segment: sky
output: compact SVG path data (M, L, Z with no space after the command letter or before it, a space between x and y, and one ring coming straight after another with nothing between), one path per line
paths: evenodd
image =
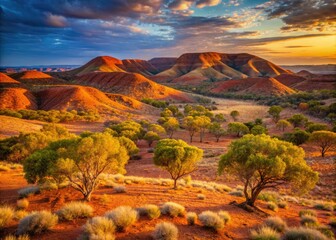
M160 0L0 0L0 66L71 64L82 64L97 56L106 55L122 59L128 58L149 59L156 57L177 57L186 52L250 53L282 65L315 64L336 63L336 4L334 0Z

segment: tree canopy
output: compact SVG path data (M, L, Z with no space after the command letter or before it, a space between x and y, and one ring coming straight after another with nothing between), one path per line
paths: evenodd
M215 122L211 124L209 128L210 133L212 133L215 137L217 142L219 142L220 137L224 136L226 133L225 129L221 127L220 123L216 122Z
M169 117L163 124L163 126L169 137L172 138L172 137L174 133L179 127L179 123L177 119L173 117Z
M177 184L177 180L182 177L192 172L196 169L196 165L198 161L202 158L203 154L203 150L193 146L188 145L187 143L181 140L169 139L161 139L157 144L154 151L154 164L167 171L170 173L171 177L174 181L174 187L176 190Z
M199 131L199 127L193 116L188 116L183 119L183 126L187 131L188 129L190 139L190 143L192 143L194 134Z
M318 180L318 173L313 171L307 164L304 158L304 153L303 149L292 144L266 135L254 135L248 134L239 139L232 142L227 153L221 156L218 169L219 174L222 174L223 172L236 175L244 185L244 193L246 200L246 204L253 206L258 196L263 189L275 188L286 183L290 183L293 189L300 193L304 193L312 189Z
M294 114L293 116L288 119L288 120L295 128L298 127L303 126L308 122L308 118L306 117L302 114Z
M243 135L249 133L249 129L245 124L238 122L233 122L228 124L228 132L232 134L234 134L238 137Z
M57 141L52 143L46 148L35 152L27 158L24 164L25 177L29 183L34 183L46 177L53 177L57 182L65 179L70 182L72 187L83 194L85 200L89 201L92 193L96 188L99 182L98 177L103 173L125 173L125 165L129 158L126 148L120 139L113 137L108 133L96 133L86 137L80 138L75 138Z
M280 118L280 114L283 109L282 107L274 105L275 106L271 106L268 111L268 112L272 118L272 120L276 123L278 122Z
M314 131L311 135L308 141L320 148L321 156L324 157L326 152L336 147L336 133L329 131Z

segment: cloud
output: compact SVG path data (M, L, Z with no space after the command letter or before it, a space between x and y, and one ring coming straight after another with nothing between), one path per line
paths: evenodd
M331 30L335 29L336 23L336 5L334 0L273 0L272 3L267 6L264 6L264 10L267 15L268 19L280 18L286 25L281 29L284 31L314 30L324 31L325 30Z
M201 8L215 6L219 5L221 2L221 0L173 0L168 3L168 8L172 10L183 11L190 9L191 7L195 5L197 8Z
M285 48L303 48L310 47L312 46L307 46L301 45L303 46L299 45L294 46L296 45L292 46L285 46Z
M216 6L221 3L221 0L198 0L196 3L196 7L201 8L205 7Z
M66 27L68 25L67 22L66 18L62 16L56 15L54 15L50 13L49 12L46 16L46 22L49 26L56 27Z

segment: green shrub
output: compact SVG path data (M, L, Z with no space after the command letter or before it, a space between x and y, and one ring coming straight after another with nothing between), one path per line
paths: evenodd
M306 215L307 216L312 216L317 217L317 215L316 211L307 209L303 210L302 209L299 213L300 218L301 217Z
M315 209L316 209L328 211L333 211L333 205L329 203L318 203L313 206Z
M234 190L228 193L231 194L229 195L240 197L244 197L244 195L243 191L239 190Z
M278 207L280 208L287 209L288 207L288 203L285 201L281 201L278 203Z
M0 229L4 228L12 219L14 214L14 212L12 208L7 206L0 206Z
M252 230L251 233L251 239L254 240L280 240L280 234L272 228L268 227L262 227L257 230Z
M188 212L186 215L187 221L189 226L190 225L194 225L196 223L197 219L197 214L194 212Z
M202 224L204 226L208 228L211 228L217 231L223 228L224 228L224 222L218 214L214 212L210 211L204 211L198 216L199 220Z
M173 202L167 202L163 204L161 208L161 213L164 215L168 215L172 217L184 216L185 212L185 210L184 206L181 205Z
M24 209L28 208L29 204L29 201L26 199L21 199L17 201L17 208L20 209Z
M275 212L279 211L278 210L278 207L276 203L272 202L270 202L267 204L267 208Z
M113 221L118 231L123 231L128 227L136 222L138 218L138 214L137 211L128 206L122 206L118 207L113 210L106 213L105 216Z
M276 203L278 201L279 197L279 196L277 192L268 191L264 191L260 193L257 198L260 200L268 202L272 202Z
M65 205L59 210L56 213L60 219L61 220L71 220L79 218L84 218L91 217L93 214L93 208L89 205L85 203L81 202L70 202Z
M301 228L291 228L287 230L284 234L282 239L285 240L299 240L297 239L304 240L327 240L328 238L322 234L322 233L317 230L303 227L299 227Z
M282 232L287 228L287 225L285 221L279 217L275 216L273 217L268 217L264 222L265 226L269 227L281 233Z
M153 238L156 240L177 240L178 238L178 231L177 227L173 224L168 222L161 222L163 223L158 223L155 227L155 229L153 233Z
M302 217L301 215L301 219L300 221L301 225L308 227L313 227L318 226L318 221L316 217L307 215L303 215Z
M58 188L57 184L54 182L48 181L46 181L40 185L39 186L40 190L42 191L46 191L57 190Z
M316 228L316 229L324 235L330 239L334 239L332 240L336 239L333 237L335 237L333 232L331 228L329 226L323 225L321 225Z
M228 224L231 220L231 218L230 214L226 211L219 211L218 214L220 218L224 221L224 224Z
M116 228L112 220L107 219L109 218L101 217L94 217L86 222L86 223L83 227L83 232L80 237L80 240L114 240L115 238L115 228Z
M19 236L9 235L5 237L4 240L30 240L30 239L29 235L21 235Z
M155 205L151 204L147 204L139 208L137 208L137 210L140 216L146 216L150 218L151 219L155 219L160 217L161 213L159 207Z
M25 198L31 195L37 194L40 193L40 190L38 186L29 186L31 187L27 187L19 190L18 193L20 198Z
M43 232L51 228L57 224L58 220L58 219L57 215L55 215L47 211L37 211L39 212L34 212L25 217L19 221L17 232L19 235L24 234L34 234Z

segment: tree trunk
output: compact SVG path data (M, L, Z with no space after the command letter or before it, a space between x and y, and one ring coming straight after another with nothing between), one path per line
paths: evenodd
M177 179L174 179L174 188L176 191L177 187Z
M85 194L82 195L84 195L84 199L83 197L84 201L87 201L88 203L91 199L91 197L92 191L89 192Z
M190 135L190 143L192 143L193 137L194 136Z
M216 140L216 142L219 142L219 137L217 137Z
M321 154L322 157L326 156L325 155L325 151L326 150L322 149Z

